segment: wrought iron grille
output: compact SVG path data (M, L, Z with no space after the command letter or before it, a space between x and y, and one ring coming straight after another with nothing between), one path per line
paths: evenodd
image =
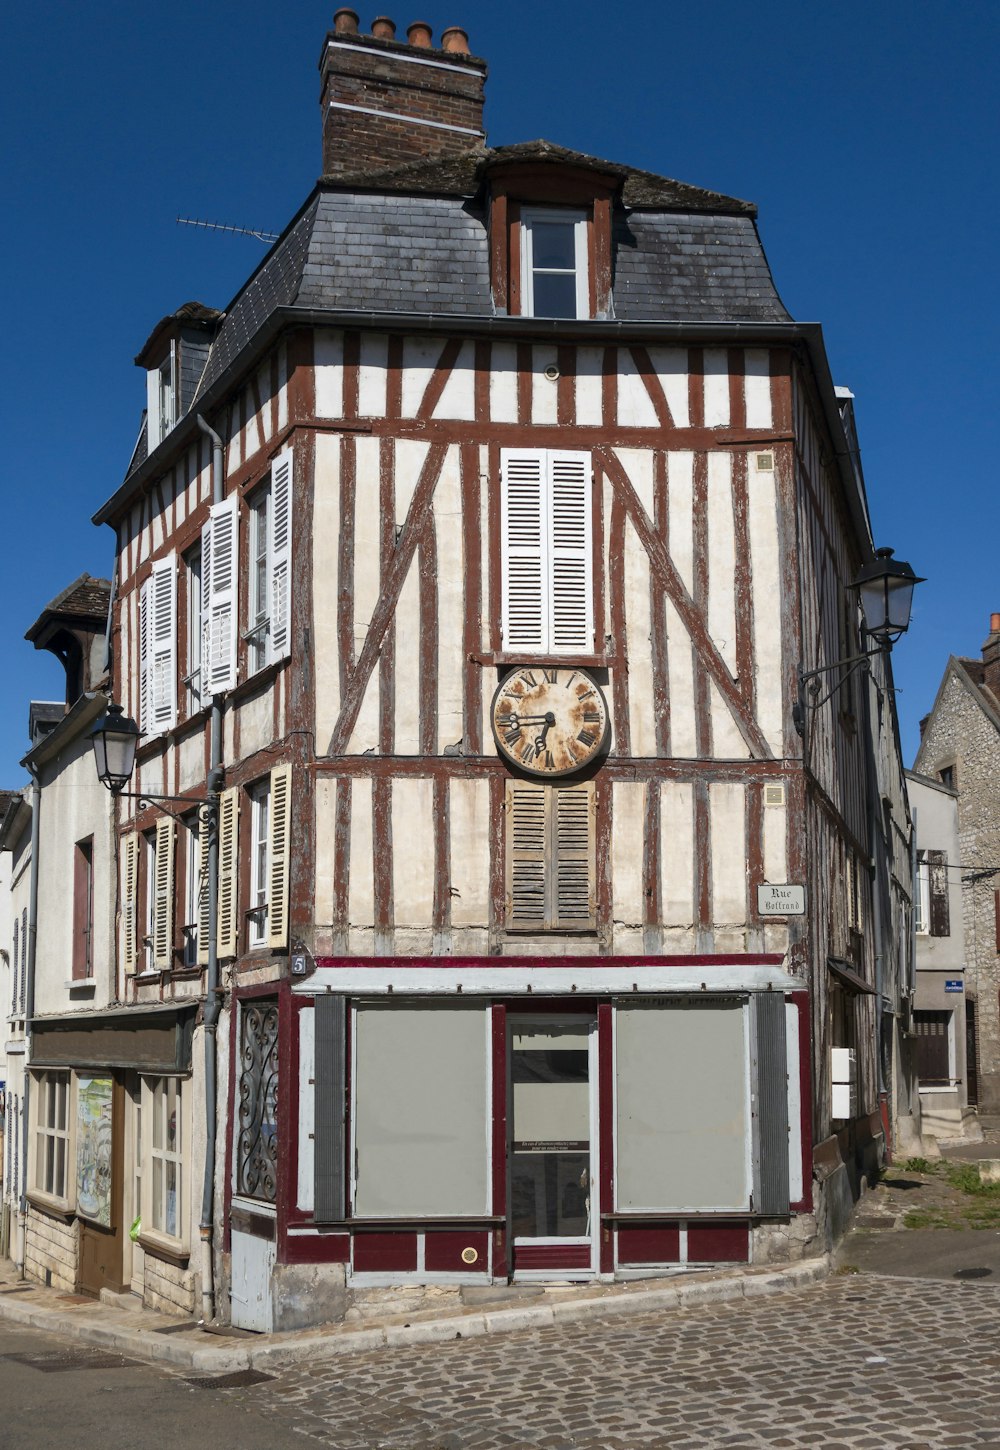
M241 1015L241 1059L239 1097L239 1129L236 1191L240 1195L269 1202L276 1200L277 1160L277 1109L279 1072L278 1049L278 1008L276 1003L244 1004Z

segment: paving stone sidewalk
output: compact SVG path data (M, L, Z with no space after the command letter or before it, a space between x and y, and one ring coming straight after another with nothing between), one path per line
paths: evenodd
M1000 1446L1000 1293L993 1286L853 1276L834 1277L803 1290L609 1322L595 1319L493 1338L418 1346L290 1367L255 1387L226 1390L280 1425L334 1450L609 1450L713 1450L717 1447L791 1447L802 1450L992 1450Z

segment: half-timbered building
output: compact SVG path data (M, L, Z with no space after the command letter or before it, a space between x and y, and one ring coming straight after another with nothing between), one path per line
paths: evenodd
M206 1067L194 1102L189 1055L156 1079L162 1101L124 1100L126 1153L149 1153L152 1177L126 1161L118 1220L143 1219L120 1276L142 1293L151 1263L192 1299L215 1273L215 1313L252 1328L287 1327L335 1316L369 1286L638 1276L696 1265L769 1260L823 1249L882 1143L872 896L871 729L863 688L854 680L796 729L797 674L859 652L857 607L847 585L873 550L849 402L834 391L818 325L794 323L776 293L749 203L540 141L488 149L482 124L484 68L460 31L361 34L353 11L339 11L322 50L323 178L224 312L189 304L158 327L140 354L150 407L126 480L95 517L117 532L113 693L143 732L134 790L189 800L190 811L119 801L118 948L125 1001L148 1012L202 999L192 1058ZM216 876L196 810L220 786ZM834 1116L832 1047L852 1057L855 1082ZM196 1208L216 1122L214 1182ZM218 896L212 977L208 888Z

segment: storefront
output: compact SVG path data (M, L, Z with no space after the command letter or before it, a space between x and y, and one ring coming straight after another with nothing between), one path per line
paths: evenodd
M734 959L528 960L320 962L313 977L286 994L290 1077L283 1115L295 1152L288 1155L287 1194L276 1194L273 1254L277 1263L343 1263L348 1281L362 1285L631 1277L692 1265L753 1261L755 1229L809 1209L807 994L775 956ZM261 1231L241 1221L240 1233L251 1238Z

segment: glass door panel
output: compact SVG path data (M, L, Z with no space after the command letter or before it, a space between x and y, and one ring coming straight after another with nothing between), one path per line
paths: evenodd
M512 1127L510 1167L512 1229L515 1240L587 1242L591 1236L592 1129L591 1060L592 1023L578 1020L571 1022L513 1022L510 1047L510 1074L512 1105Z

